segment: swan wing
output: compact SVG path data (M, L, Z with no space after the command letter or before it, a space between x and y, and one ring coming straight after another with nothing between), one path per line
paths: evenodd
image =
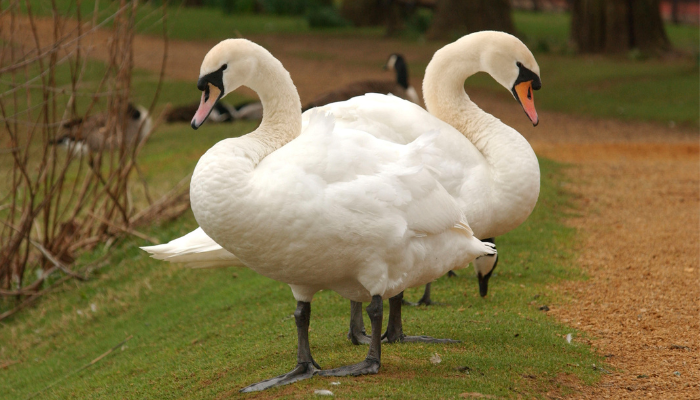
M306 193L319 190L315 198L330 202L319 209L330 209L336 207L354 215L345 217L344 221L356 219L368 227L359 231L387 232L376 225L382 223L391 225L395 235L404 236L407 231L419 236L440 233L457 227L471 233L466 219L457 202L434 176L433 168L425 163L424 158L441 152L435 143L442 133L436 130L425 132L407 145L380 139L364 131L335 126L333 113L311 112L305 128L300 136L262 161L258 166L258 172L267 172L276 176L292 164L301 169L299 180L285 179L279 181L296 182L300 181L314 182L312 186L305 188ZM299 188L278 188L288 194L293 193Z
M476 201L490 191L489 167L484 157L470 141L465 138L463 134L450 125L429 113L418 105L394 96L371 93L345 101L329 104L317 109L333 113L336 119L336 127L347 128L366 132L378 138L400 144L408 144L427 132L434 131L438 133L433 151L422 155L424 162L445 189L460 202L460 206L466 211L473 206L472 202ZM310 112L306 111L302 116L304 127L309 123ZM469 195L471 193L479 193L479 196Z

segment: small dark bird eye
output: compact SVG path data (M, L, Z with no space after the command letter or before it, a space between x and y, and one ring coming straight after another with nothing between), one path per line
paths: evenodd
M227 64L224 64L221 68L221 70L226 70L227 68Z
M516 61L516 66L520 68L521 66L522 68L522 64L518 61L517 63Z

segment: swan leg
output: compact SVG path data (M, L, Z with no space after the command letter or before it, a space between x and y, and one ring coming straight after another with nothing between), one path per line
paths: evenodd
M432 281L431 283L426 284L423 296L419 300L418 302L414 303L404 299L402 299L402 304L409 306L418 306L423 305L427 306L432 305L437 305L438 303L432 302L431 297L431 289Z
M458 275L453 271L449 271L447 274L448 278L456 277Z
M370 344L371 338L366 332L362 315L362 303L351 301L351 305L350 328L347 337L354 345L365 344Z
M381 355L381 332L383 316L383 306L381 296L375 295L366 309L368 315L370 319L372 328L371 341L368 353L365 360L359 363L353 365L345 366L329 370L318 371L317 374L324 376L355 376L369 374L375 374L379 371Z
M439 339L426 336L408 336L403 333L402 326L402 321L401 310L402 306L403 292L389 299L390 309L389 319L386 332L383 336L389 343L404 342L440 343L460 343L460 340L446 339Z
M239 391L246 393L265 390L272 387L285 385L312 377L320 368L311 355L308 334L310 319L310 303L306 302L298 301L296 310L294 314L297 327L298 341L297 366L291 372L259 382L248 386Z
M423 296L422 296L420 300L419 298L418 305L423 305L428 306L434 304L431 299L431 288L432 282L426 284Z

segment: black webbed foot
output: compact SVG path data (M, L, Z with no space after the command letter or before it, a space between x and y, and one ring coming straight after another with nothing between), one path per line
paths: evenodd
M367 335L362 317L362 303L351 301L351 310L350 325L347 337L354 345L365 344L371 344L371 336Z
M401 310L403 297L403 292L389 299L390 307L389 321L388 324L387 329L382 338L383 339L390 343L410 343L414 342L427 343L437 343L441 344L450 343L459 343L459 340L447 339L440 339L427 336L408 336L403 333L402 328Z
M240 390L240 392L245 393L260 391L273 387L285 385L313 377L320 369L315 361L304 363L297 364L296 368L288 373L262 381L248 386Z
M405 336L399 341L406 343L434 343L438 344L455 343L461 343L461 340L435 338L427 336Z
M261 391L273 387L285 385L313 377L321 368L315 361L311 355L308 337L309 324L310 320L310 302L298 301L294 315L297 328L298 343L297 356L297 364L295 368L288 373L259 382L248 386L239 391L246 393L250 392Z
M380 361L375 359L368 358L359 363L328 370L317 371L317 374L321 376L355 376L378 373L380 366Z

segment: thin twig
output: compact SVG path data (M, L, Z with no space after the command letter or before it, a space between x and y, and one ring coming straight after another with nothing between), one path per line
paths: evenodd
M39 250L48 260L65 273L69 275L82 281L88 280L87 278L76 273L71 270L59 261L53 257L53 255L39 243L29 238L29 242Z
M91 362L65 375L39 391L34 393L27 397L27 399L32 398L58 384L71 376L76 374L86 369L95 364L107 356L115 350L119 348L129 341L134 336L130 334L127 338L104 353L91 361Z
M138 237L142 239L147 240L154 244L159 244L160 242L156 239L148 236L132 229L131 228L119 226L107 220L100 217L89 211L88 210L88 214L92 217L105 224L113 228L121 231Z
M53 289L56 285L65 281L71 278L70 276L64 276L56 281L52 286L34 294L25 300L17 306L11 310L9 310L2 314L0 314L0 321L4 320L17 312L31 304L39 298Z
M21 360L10 360L0 365L0 369L5 369L12 365L16 364L21 363Z
M18 290L13 291L9 291L0 289L0 296L7 296L28 295L32 295L36 294L36 288L38 288L40 284L44 282L45 279L59 268L55 266L45 271L44 271L40 277L32 283Z

